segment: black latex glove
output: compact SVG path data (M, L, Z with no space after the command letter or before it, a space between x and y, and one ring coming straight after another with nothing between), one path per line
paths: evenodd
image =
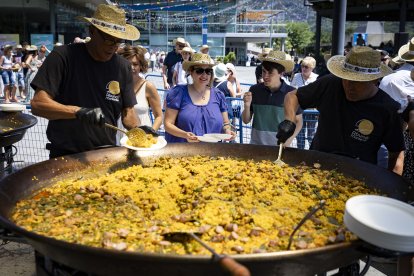
M276 137L278 140L278 144L283 143L285 143L293 134L295 130L296 126L297 125L293 122L288 120L285 120L281 122L278 127L278 131L276 135Z
M76 118L84 122L102 127L104 126L105 122L105 117L103 113L101 108L87 108L83 107L75 113L76 117Z
M159 135L152 127L144 125L145 126L140 126L139 128L145 131L146 134L150 134L154 136L154 137L158 137Z

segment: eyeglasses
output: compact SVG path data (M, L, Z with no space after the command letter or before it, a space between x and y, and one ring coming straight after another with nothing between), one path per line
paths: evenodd
M305 69L311 68L310 67L306 65L302 65L301 67Z
M104 44L108 46L119 46L120 44L125 42L125 40L118 39L116 40L110 39L104 36L101 31L97 29L97 32L103 41Z
M196 68L193 70L197 73L195 74L202 75L204 73L208 74L206 75L211 75L213 71L211 68L205 68L207 69L201 68Z

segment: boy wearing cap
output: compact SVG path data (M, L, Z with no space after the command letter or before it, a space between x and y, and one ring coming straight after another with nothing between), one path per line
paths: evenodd
M381 63L380 53L368 47L353 47L346 57L340 55L331 57L328 61L327 66L332 75L327 75L308 85L300 88L289 93L285 98L284 104L286 120L279 125L277 137L280 142L284 142L291 136L295 129L294 118L297 109L316 108L319 112L318 127L310 148L315 150L348 156L375 164L377 163L377 153L382 143L386 146L390 152L389 156L388 169L393 171L398 156L404 148L400 119L397 113L399 105L376 85L379 79L392 72L390 68Z
M276 146L277 142L276 135L278 124L284 120L284 115L283 104L286 94L295 88L288 85L282 78L283 72L292 70L294 65L293 61L287 57L285 53L281 51L275 51L271 50L268 55L259 57L262 62L262 71L263 82L250 87L249 91L245 93L243 97L244 105L244 109L242 113L242 120L246 125L253 119L251 138L250 144L271 145ZM294 135L287 141L283 141L288 146L299 132L302 126L302 110L299 110L293 117L296 127Z
M133 86L132 75L130 63L125 59L115 54L118 47L124 40L137 40L139 36L139 31L131 25L126 24L125 12L115 6L100 4L92 18L81 18L90 23L89 30L91 41L87 43L79 43L57 47L51 53L40 68L31 85L36 90L35 95L31 102L33 114L49 119L47 131L47 137L51 143L49 146L51 158L59 156L91 150L101 147L116 144L115 131L104 127L105 121L115 126L121 114L123 125L128 129L136 127L140 124L133 108L136 102Z

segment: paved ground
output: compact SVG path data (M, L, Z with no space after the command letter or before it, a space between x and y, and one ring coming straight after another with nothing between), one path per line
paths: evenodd
M10 243L6 245L1 245L1 239L0 241L0 276L12 276L16 275L31 276L35 275L34 258L33 250L30 246L14 243ZM32 156L27 155L22 149L16 160L24 160L26 164L42 161L37 159L39 156L45 160L47 157L44 152L44 144L41 140L38 146L39 148L37 153L33 155L33 141L37 139L32 139L30 144ZM246 83L255 84L255 75L254 73L255 67L236 67L238 76L241 83ZM147 78L152 81L158 88L162 88L162 83L159 72L149 73L151 75ZM44 127L46 123L42 121L38 124L42 127L41 131L37 131L30 129L26 135L27 137L37 137L42 134L44 134ZM384 267L384 271L388 271L386 275L396 275L393 264ZM371 268L366 275L371 276L381 276L386 274L379 272L375 269ZM243 86L243 91L247 91L249 86ZM330 272L329 275L333 274L335 272ZM31 136L30 131L34 134Z

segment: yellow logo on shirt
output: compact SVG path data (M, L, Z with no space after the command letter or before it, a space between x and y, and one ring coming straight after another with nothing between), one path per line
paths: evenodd
M374 124L370 121L366 119L363 119L358 122L357 121L358 130L361 134L365 135L369 135L373 132L374 128Z
M107 88L106 86L107 91L113 95L118 95L120 92L120 86L118 81L111 81L107 84Z

